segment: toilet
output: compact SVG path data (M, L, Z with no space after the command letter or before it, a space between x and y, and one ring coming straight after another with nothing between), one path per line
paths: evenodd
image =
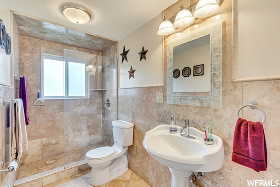
M128 169L127 150L128 146L133 145L133 130L134 124L124 121L119 120L115 121L112 121L113 132L114 146L109 146L101 147L88 151L86 155L87 162L92 169L89 175L89 182L93 185L102 185L109 182L114 179L124 174Z

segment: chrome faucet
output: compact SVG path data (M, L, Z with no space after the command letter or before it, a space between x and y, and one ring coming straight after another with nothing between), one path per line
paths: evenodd
M185 125L181 130L180 135L181 133L181 136L192 139L195 139L195 137L190 135L190 131L189 133L190 127L190 126L189 122L190 124L189 120L185 120ZM186 130L187 128L187 132Z

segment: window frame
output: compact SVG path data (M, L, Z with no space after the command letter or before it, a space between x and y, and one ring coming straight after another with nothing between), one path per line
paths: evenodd
M55 100L59 99L63 100L72 99L88 99L89 97L89 75L87 71L86 70L86 62L84 62L84 61L72 58L66 58L63 56L54 55L45 53L44 52L41 56L41 65L40 70L41 68L40 83L41 88L40 95L40 99L49 100ZM44 93L44 59L46 59L46 58L60 61L64 61L65 63L64 62L65 68L64 66L65 72L64 78L65 80L64 88L65 90L65 96L45 96ZM69 79L68 62L78 63L83 64L85 64L85 96L69 96Z

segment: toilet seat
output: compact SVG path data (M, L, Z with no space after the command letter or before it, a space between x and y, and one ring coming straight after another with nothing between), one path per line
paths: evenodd
M117 158L127 150L128 149L121 149L115 146L109 147L111 146L104 146L106 147L102 147L96 148L87 152L86 155L86 157L91 163L92 164L98 167L99 166L108 163L116 158Z
M101 159L111 155L116 151L112 148L114 147L105 146L107 147L101 147L91 150L86 153L86 157L90 159Z

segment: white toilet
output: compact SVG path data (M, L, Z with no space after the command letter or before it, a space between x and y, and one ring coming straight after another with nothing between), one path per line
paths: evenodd
M112 122L113 130L114 145L112 146L101 147L91 150L86 153L86 158L88 162L92 169L89 178L91 185L102 185L109 182L125 173L128 169L127 152L127 147L133 144L133 130L134 124L124 121L118 120Z

